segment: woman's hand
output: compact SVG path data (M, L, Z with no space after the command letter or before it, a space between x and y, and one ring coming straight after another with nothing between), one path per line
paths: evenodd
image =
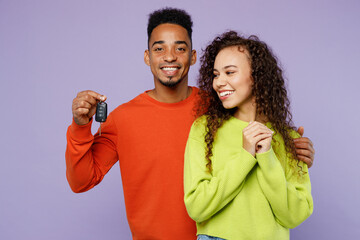
M272 131L267 127L263 124L255 121L256 122L250 122L250 123L243 131L243 148L247 151L254 156L255 156L256 153L262 153L267 151L270 149L271 145L273 131Z

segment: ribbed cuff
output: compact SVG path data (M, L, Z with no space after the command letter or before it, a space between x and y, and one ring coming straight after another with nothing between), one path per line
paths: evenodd
M73 118L72 124L71 124L69 129L71 134L71 137L76 140L92 139L93 137L92 132L91 134L92 118L87 124L83 125L79 125L76 123L75 122Z
M280 162L278 161L274 151L273 151L272 147L266 152L262 153L258 153L256 154L256 158L260 166L264 166L272 168L273 167L278 164L280 164Z

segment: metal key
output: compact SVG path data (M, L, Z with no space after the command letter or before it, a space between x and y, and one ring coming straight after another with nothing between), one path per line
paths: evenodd
M107 104L104 102L100 101L97 105L96 110L95 120L98 122L100 122L99 135L100 137L101 135L101 123L106 121L107 117Z

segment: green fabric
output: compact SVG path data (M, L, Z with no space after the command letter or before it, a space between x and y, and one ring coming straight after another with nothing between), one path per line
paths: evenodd
M242 130L249 124L233 117L224 123L218 131L213 145L212 172L210 173L206 166L205 152L206 146L204 140L206 124L206 117L201 117L194 122L189 135L185 153L184 179L185 203L188 213L197 223L197 233L233 240L240 239L275 239L280 240L289 238L289 229L297 226L313 213L313 202L311 194L311 186L307 166L303 162L298 163L306 174L300 175L298 168L294 170L291 166L295 164L287 156L282 138L277 134L273 136L272 147L267 153L256 154L255 158L242 147ZM298 137L294 130L291 136ZM271 129L271 123L266 124Z

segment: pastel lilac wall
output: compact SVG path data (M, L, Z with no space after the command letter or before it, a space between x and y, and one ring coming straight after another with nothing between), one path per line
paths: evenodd
M153 87L152 74L143 62L143 52L146 47L146 32L147 14L160 7L169 6L184 8L193 16L194 24L193 43L198 52L217 34L232 28L247 34L256 34L270 45L281 61L289 81L295 124L305 126L305 135L311 137L317 150L315 164L310 170L315 205L314 214L305 222L291 233L292 239L357 239L360 233L359 202L360 167L358 154L360 117L358 103L360 44L360 1L321 1L317 0L297 1L238 1L213 1L201 0L165 1L65 0L61 1L39 0L0 0L0 76L2 103L0 142L1 154L0 181L0 239L6 240L25 239L54 239L130 239L131 235L126 219L119 166L115 165L100 185L87 193L79 194L72 193L66 181L64 153L66 144L65 134L67 127L71 122L71 102L79 90L92 89L107 95L110 110L140 93ZM195 64L190 73L190 82L193 86L199 65Z

